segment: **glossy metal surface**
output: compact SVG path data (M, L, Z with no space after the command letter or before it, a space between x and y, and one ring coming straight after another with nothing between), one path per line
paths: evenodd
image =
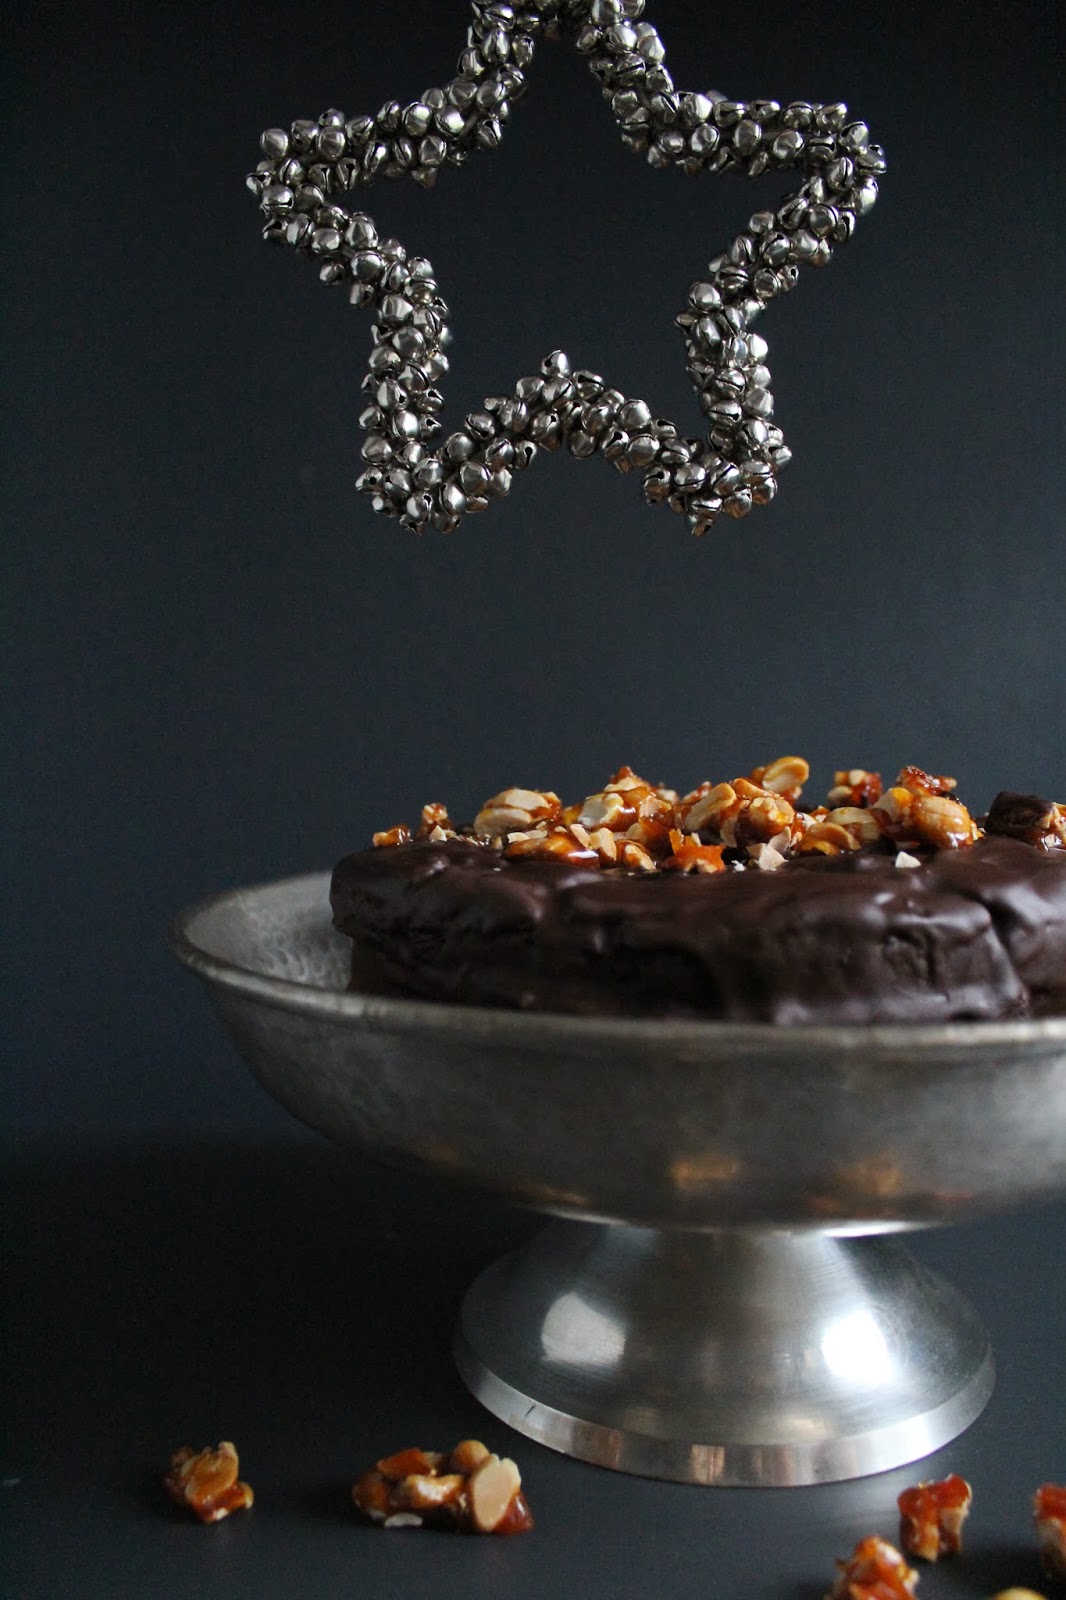
M893 1241L750 1233L693 1234L557 1221L524 1248L483 1272L466 1297L454 1345L459 1370L475 1394L494 1414L542 1443L595 1463L644 1475L714 1484L793 1484L822 1482L876 1472L928 1454L967 1427L984 1407L993 1386L993 1365L986 1335L972 1307L942 1280L927 1272Z
M258 1078L294 1115L330 1136L399 1166L478 1186L508 1200L574 1219L627 1226L550 1233L525 1265L495 1269L471 1291L456 1349L467 1380L493 1411L553 1446L629 1470L707 1482L806 1482L885 1469L933 1450L977 1415L991 1385L989 1356L970 1309L894 1247L858 1236L957 1220L1050 1196L1066 1186L1066 1020L913 1028L811 1028L613 1021L440 1006L346 993L347 942L330 928L325 873L214 897L184 912L171 931L175 955L207 981L233 1039ZM542 1332L552 1307L570 1293L615 1324L628 1355L575 1389L544 1354ZM887 1353L880 1363L862 1363L863 1333ZM812 1431L805 1447L791 1429L799 1416ZM590 1297L584 1262L599 1287Z

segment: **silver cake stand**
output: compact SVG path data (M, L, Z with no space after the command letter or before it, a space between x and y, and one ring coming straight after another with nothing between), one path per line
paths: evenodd
M1066 1186L1066 1020L913 1027L802 1027L571 1018L399 1001L345 992L349 944L331 929L325 873L219 895L185 910L171 930L175 955L207 982L234 1042L264 1087L301 1121L390 1164L469 1185L557 1218L527 1246L489 1267L469 1289L456 1328L454 1353L464 1381L491 1412L522 1433L564 1453L627 1472L707 1484L797 1485L876 1473L925 1456L964 1430L985 1406L994 1378L985 1330L970 1304L887 1236L1048 1198Z

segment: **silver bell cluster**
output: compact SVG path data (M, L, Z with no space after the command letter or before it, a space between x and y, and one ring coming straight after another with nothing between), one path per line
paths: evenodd
M466 44L452 80L411 102L388 101L374 114L349 117L336 109L262 134L263 159L247 181L260 200L266 238L295 247L317 263L324 282L347 287L352 304L371 308L373 347L363 388L369 400L362 414L364 471L356 483L375 509L414 530L453 531L464 514L485 510L542 451L564 447L577 458L601 455L620 471L639 475L648 504L666 503L702 535L722 513L739 518L773 498L790 453L775 422L766 341L751 327L768 303L794 288L801 266L823 266L874 203L885 156L843 104L731 100L718 93L676 89L657 30L642 18L645 0L474 0ZM497 148L541 38L570 36L598 81L625 145L657 168L677 167L689 175L730 170L755 178L771 169L796 169L804 181L776 210L758 210L726 250L714 256L678 316L690 378L708 429L706 438L693 438L593 372L573 369L565 353L556 350L508 393L490 396L442 441L440 381L448 371L449 315L430 262L381 234L366 211L347 209L341 198L381 178L411 178L430 190L444 167L461 167L475 151Z

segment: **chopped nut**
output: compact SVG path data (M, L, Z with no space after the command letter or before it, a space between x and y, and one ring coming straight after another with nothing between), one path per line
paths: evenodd
M867 808L871 807L884 791L880 774L864 769L854 768L835 771L834 786L829 792L828 803L831 807L846 805Z
M629 869L650 872L655 870L656 866L655 860L648 850L635 841L624 838L619 841L619 865Z
M883 793L871 808L871 812L884 833L891 838L898 838L906 834L915 797L911 791L900 786L893 786Z
M589 847L596 851L601 861L605 864L612 865L616 863L618 856L618 837L607 827L601 827L588 835ZM570 824L573 829L581 824Z
M418 1448L410 1448L377 1461L377 1471L391 1482L396 1483L413 1474L432 1474L440 1464L442 1457L437 1451L428 1453Z
M352 1495L354 1503L372 1520L382 1523L389 1517L393 1484L377 1469L370 1469L359 1478L353 1486Z
M835 856L857 850L861 843L853 832L837 823L828 821L816 821L809 826L795 843L794 847L798 853L804 854L817 852L831 856Z
M1066 1486L1048 1483L1039 1487L1034 1496L1033 1513L1042 1563L1047 1574L1052 1578L1066 1579Z
M372 843L375 848L384 848L393 847L411 842L412 835L409 829L401 823L387 830L374 833L372 839Z
M908 1566L900 1552L884 1539L872 1534L859 1542L847 1560L837 1562L838 1576L825 1600L909 1600L914 1595L918 1572Z
M468 1481L468 1489L471 1517L476 1530L485 1533L492 1533L503 1520L521 1486L520 1474L513 1460L490 1454L471 1474Z
M722 845L706 845L701 842L698 834L683 835L679 830L671 830L672 854L662 862L664 868L683 872L716 873L725 870Z
M735 837L726 838L724 830L739 814L742 808L740 799L732 785L723 783L714 786L705 785L685 796L676 806L677 825L686 832L700 832L704 830L715 832L728 844L735 844Z
M702 785L683 799L674 810L678 827L688 833L714 833L725 847L751 847L770 842L782 834L788 836L796 815L794 807L783 795L761 786L750 778L735 778L732 784Z
M753 857L755 864L760 870L768 871L777 870L785 861L785 855L772 843L766 843L757 847L757 851Z
M536 832L513 836L502 853L508 858L551 859L574 863L596 864L598 858L596 850L580 842L567 827L557 826L544 833Z
M410 1449L385 1458L356 1481L351 1492L355 1505L378 1524L388 1528L434 1525L470 1532L508 1534L527 1530L534 1525L514 1461L494 1455L479 1440L462 1440L449 1454Z
M735 834L737 842L746 845L770 842L783 832L787 837L797 813L788 801L775 794L767 792L759 792L751 797L743 797L746 802L735 822Z
M500 1520L491 1531L498 1536L508 1536L530 1530L535 1525L526 1499L520 1489L512 1499Z
M637 789L649 789L653 788L645 780L635 773L631 767L624 764L609 780L604 789L622 792L627 792Z
M612 789L588 796L582 804L577 819L584 827L591 829L602 827L613 828L629 810L621 793Z
M910 811L910 825L919 839L941 849L959 848L971 845L979 838L979 831L966 808L958 802L941 795L923 796L915 799Z
M947 776L934 776L915 766L905 766L898 775L895 781L897 786L903 787L916 796L939 796L951 793L957 786L957 779Z
M626 832L636 821L672 818L674 795L668 796L644 781L628 767L624 767L612 777L603 790L588 796L577 808L569 808L562 814L565 821L576 821L590 829L605 827L617 832Z
M625 837L641 845L658 859L670 855L670 840L673 809L672 804L670 809L655 818L639 818L625 833Z
M896 866L915 867L930 849L959 849L977 842L983 831L952 794L956 779L905 765L892 786L883 791L880 774L859 767L836 770L828 804L801 812L795 809L810 767L801 756L783 756L728 783L702 782L679 798L676 790L646 781L629 766L618 768L601 790L565 808L555 793L510 786L487 801L469 828L457 829L440 801L423 806L416 839L441 844L455 839L500 851L511 860L529 858L648 872L661 869L707 873L746 865L735 856L746 854L761 870L775 870L795 856L819 853L831 856L896 847ZM1042 850L1066 850L1066 805L1006 792L996 797L987 819L987 831L1016 837ZM407 844L413 836L405 825L372 835L376 848ZM734 853L724 863L717 850Z
M781 796L794 804L799 798L810 774L809 764L805 759L795 756L780 757L763 768L754 769L751 779L765 789Z
M738 777L733 780L732 786L735 792L742 802L755 800L767 792L760 785L745 777Z
M238 1479L239 1465L237 1452L231 1441L222 1441L213 1451L209 1446L197 1453L185 1446L171 1457L170 1469L164 1479L164 1486L172 1499L188 1508L204 1523L215 1523L234 1511L251 1507L254 1497L251 1487Z
M431 802L422 807L420 824L416 837L421 838L453 837L455 832L445 805L437 802Z
M959 1475L953 1474L941 1481L923 1481L904 1490L897 1499L900 1516L900 1543L905 1552L933 1563L942 1555L957 1554L961 1549L961 1529L970 1509L972 1498L971 1486Z
M460 1473L437 1474L429 1473L412 1473L395 1484L391 1498L392 1503L417 1512L434 1511L458 1501L466 1482L466 1477Z
M553 822L561 815L561 804L557 795L550 791L542 792L519 788L509 788L490 798L475 817L473 827L476 835L491 838L501 837L512 831L528 829L537 822Z
M482 1441L469 1439L461 1441L451 1452L448 1463L451 1471L468 1475L488 1457L490 1453Z
M876 843L882 838L881 828L869 810L853 806L842 806L830 810L826 819L828 823L847 828L861 845Z

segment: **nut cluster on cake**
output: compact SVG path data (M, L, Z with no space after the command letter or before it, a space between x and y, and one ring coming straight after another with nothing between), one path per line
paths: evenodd
M548 859L630 871L708 873L751 868L774 870L790 858L805 855L839 856L862 850L893 851L900 868L918 866L921 853L970 847L986 831L1014 836L1043 849L1066 849L1066 806L1017 795L1000 795L981 826L953 793L957 780L906 765L887 789L878 773L859 768L837 770L825 803L804 811L799 803L811 769L803 757L783 756L727 783L702 782L686 794L645 780L625 765L599 791L574 804L564 804L556 793L511 786L488 799L469 826L456 827L443 803L426 804L415 832L401 824L373 835L374 847L387 848L419 841L442 842L459 838L500 850L506 859Z

